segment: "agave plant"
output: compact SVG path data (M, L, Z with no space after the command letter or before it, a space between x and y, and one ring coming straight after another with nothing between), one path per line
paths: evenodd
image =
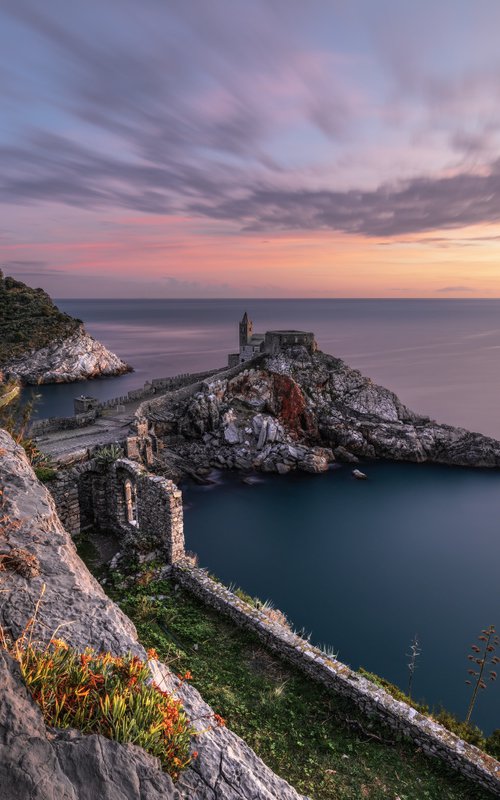
M497 679L497 673L494 667L500 662L500 658L495 653L500 643L500 639L496 632L494 624L482 630L478 638L480 645L475 644L471 645L471 652L468 656L468 660L473 664L467 671L471 679L466 679L466 684L473 687L471 697L465 722L469 723L478 695L479 689L484 690L487 686L487 681L492 682Z
M102 447L95 453L95 458L98 465L104 467L108 466L116 461L124 455L123 449L119 445L111 444L110 445Z

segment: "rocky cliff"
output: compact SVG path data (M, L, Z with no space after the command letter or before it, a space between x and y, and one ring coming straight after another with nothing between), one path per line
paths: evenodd
M118 744L96 735L84 736L75 731L47 730L37 707L25 691L16 664L0 649L0 797L4 800L152 800L291 800L304 800L286 782L275 775L242 740L226 728L205 729L212 712L194 688L185 684L175 690L193 724L200 732L194 744L199 755L182 775L175 788L167 775L160 771L157 761L138 747ZM133 652L143 659L147 656L138 641L133 624L106 595L79 558L69 536L62 527L49 492L36 478L22 450L0 429L0 518L0 555L8 555L0 572L0 624L11 637L20 636L40 599L34 640L48 641L58 628L57 635L81 652L88 646L118 655ZM176 689L177 680L164 665L154 660L151 665L156 681Z
M81 321L61 312L46 293L40 289L33 289L9 277L4 277L0 270L0 378L15 378L26 384L69 382L106 375L117 375L130 371L130 367L86 332Z
M98 377L119 375L131 371L131 367L87 333L82 324L75 332L66 338L55 340L47 346L37 350L33 350L18 358L6 361L0 368L6 378L15 378L26 384L65 383Z
M203 381L200 390L193 393L174 393L144 404L140 411L149 418L167 445L167 454L171 451L199 469L217 466L230 468L285 472L295 469L317 472L326 470L331 460L354 461L358 459L385 459L492 468L500 467L500 442L477 433L437 423L408 409L393 392L375 384L339 359L320 352L310 354L302 347L272 356L264 356L253 360L246 369L220 374Z

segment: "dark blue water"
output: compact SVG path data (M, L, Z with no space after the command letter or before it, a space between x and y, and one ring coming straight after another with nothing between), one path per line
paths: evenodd
M440 703L463 718L467 709L469 693L465 684L469 648L483 627L500 623L500 473L430 466L374 463L365 467L370 479L364 483L353 479L347 466L322 475L263 476L259 485L246 486L237 475L226 474L216 487L184 487L186 547L198 553L200 563L226 582L238 585L251 595L270 600L285 612L295 627L310 633L313 643L331 645L341 660L356 668L361 665L406 688L408 677L406 652L416 632L423 648L414 680L414 697L438 707ZM500 726L500 684L492 683L480 696L473 720L488 732Z
M440 702L463 717L467 706L466 650L482 627L500 622L500 477L499 473L407 465L380 464L369 466L370 482L354 482L346 468L320 476L267 476L260 486L246 487L237 476L226 476L222 485L213 489L187 487L186 533L188 546L199 553L201 562L228 582L238 583L249 593L271 599L288 614L295 625L311 632L313 641L334 646L343 661L370 669L405 687L407 679L405 654L415 633L420 635L423 651L415 681L415 694L436 706ZM68 385L42 387L41 416L71 414L73 397L84 392L104 399L120 395L151 378L221 366L237 344L237 323L246 308L254 321L254 330L291 327L315 331L321 349L341 357L381 384L395 390L407 405L436 419L500 437L500 300L222 300L146 301L60 301L60 307L85 321L88 330L137 369L132 375ZM482 694L474 719L487 730L500 726L500 682Z
M138 301L122 300L59 300L62 309L84 320L89 331L134 366L137 372L125 376L69 385L42 387L43 404L39 411L41 416L71 414L73 397L84 392L104 399L119 395L144 383L146 379L224 365L228 353L237 347L237 323L246 308L254 321L254 330L290 327L315 331L321 349L341 357L378 382L396 391L405 403L416 410L437 419L500 437L500 409L497 399L500 393L500 300L157 300Z

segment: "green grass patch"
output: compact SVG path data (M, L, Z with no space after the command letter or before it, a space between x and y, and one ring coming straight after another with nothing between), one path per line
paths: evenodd
M49 482L53 480L57 477L57 471L51 467L45 466L35 466L34 471L38 479L43 482Z
M287 780L299 791L317 800L396 800L491 800L492 795L477 788L441 763L425 758L416 747L359 713L354 704L329 692L265 649L255 636L239 629L230 622L169 582L153 582L124 589L117 585L109 592L136 625L142 643L157 650L176 672L191 671L194 684L214 711L226 719L228 727L244 739L275 772Z

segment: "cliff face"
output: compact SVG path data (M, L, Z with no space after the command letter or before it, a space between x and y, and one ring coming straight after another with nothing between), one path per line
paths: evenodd
M170 778L161 771L157 761L138 747L119 744L95 735L83 736L75 730L56 731L46 729L38 708L27 694L16 665L0 648L0 797L10 800L124 800L248 800L304 800L286 782L275 775L242 740L226 728L205 729L213 712L194 688L186 684L181 686L166 666L156 661L150 662L156 680L175 690L199 734L193 744L199 754L174 787ZM107 596L79 558L71 539L62 526L49 492L36 478L21 448L17 446L5 431L0 430L0 486L2 490L0 516L5 518L0 529L0 554L9 554L7 569L0 572L0 625L14 638L19 636L32 616L37 602L41 599L33 634L34 640L48 641L54 633L81 652L88 646L120 655L132 652L144 660L147 654L138 642L134 625Z
M16 378L25 384L64 383L98 377L119 375L131 371L131 367L87 333L81 324L72 335L64 339L55 341L45 347L4 363L1 368L6 378Z
M131 370L129 366L86 333L82 322L60 311L47 294L40 289L33 289L9 277L4 277L0 270L0 378L14 378L28 384L74 381L104 375L118 375Z
M394 393L374 383L338 359L320 352L311 355L302 348L256 359L241 374L225 377L221 375L204 381L200 391L189 397L166 396L149 403L145 411L160 433L168 437L169 447L198 467L219 466L233 468L286 472L296 468L314 472L326 470L331 460L354 461L359 458L400 460L492 468L500 466L500 442L477 433L437 423L413 412L402 404Z

